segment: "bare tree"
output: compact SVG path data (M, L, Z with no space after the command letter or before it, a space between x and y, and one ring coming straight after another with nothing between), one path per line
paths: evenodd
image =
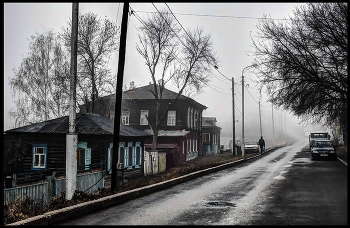
M296 8L293 16L285 22L276 22L275 20L266 18L258 22L258 40L253 40L256 70L260 79L261 86L266 86L271 101L274 105L289 109L303 121L315 123L324 123L331 125L335 122L347 130L347 117L348 57L347 16L348 10L347 3L315 3L303 4Z
M54 117L59 117L67 111L67 100L65 100L65 95L67 92L62 84L67 83L67 78L65 74L66 68L63 51L58 43L57 38L51 30L42 32L41 34L37 33L31 37L32 40L29 47L30 51L27 57L24 58L19 68L17 69L13 69L15 76L9 79L11 87L13 90L15 98L18 91L19 95L15 101L16 107L12 110L9 113L11 117L16 119L15 123L15 127L18 127L22 125L29 124L45 120ZM60 87L56 86L60 83Z
M87 104L89 99L89 95L91 94L92 106L91 112L93 112L94 106L94 100L98 98L101 94L109 94L114 92L115 90L116 77L113 76L108 68L108 62L112 53L118 49L118 33L119 29L117 25L106 18L103 20L94 13L90 12L85 14L79 14L78 37L78 74L77 83L78 87L77 92L77 103L81 102ZM63 27L60 36L63 40L66 47L70 52L71 20L70 20L67 27Z
M148 68L154 87L151 91L154 96L156 103L156 120L154 124L148 121L153 134L153 138L152 149L155 150L157 145L159 128L160 124L168 112L185 90L191 87L195 88L198 93L208 81L208 73L210 73L210 65L217 65L217 60L213 51L213 46L210 35L204 35L202 30L198 29L190 31L185 34L181 35L179 25L176 24L175 17L163 10L158 14L154 14L142 23L144 24L139 28L141 32L139 36L140 46L138 43L136 48L145 60L145 63ZM169 81L173 82L179 89L179 91L174 99L168 105L162 113L160 107L162 96L165 86ZM157 70L161 70L159 74L156 73Z

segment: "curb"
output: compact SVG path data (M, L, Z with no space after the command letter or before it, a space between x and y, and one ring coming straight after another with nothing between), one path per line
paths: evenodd
M235 165L243 163L251 159L262 156L261 153L257 155L246 159L247 160L242 159L240 160L201 170L172 179L135 189L100 198L95 200L90 201L78 204L60 209L26 219L13 223L4 225L7 226L30 225L53 225L63 221L89 213L101 209L124 202L156 191L164 189L169 187L189 180L195 178L218 171L235 166ZM289 145L291 144L283 144L278 146L267 148L265 153L266 153L274 149Z

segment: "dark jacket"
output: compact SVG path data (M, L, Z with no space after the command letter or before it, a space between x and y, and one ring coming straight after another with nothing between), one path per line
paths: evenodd
M258 143L259 143L260 146L265 146L265 142L264 139L260 138Z

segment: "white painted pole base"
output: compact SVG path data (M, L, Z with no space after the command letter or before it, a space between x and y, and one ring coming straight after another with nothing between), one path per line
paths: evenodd
M66 137L66 198L67 200L71 200L74 193L76 189L77 171L77 164L76 153L77 147L78 135L72 134L67 134Z

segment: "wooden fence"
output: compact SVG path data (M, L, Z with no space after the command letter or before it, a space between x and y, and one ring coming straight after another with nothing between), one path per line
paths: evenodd
M20 201L24 199L27 196L34 200L42 199L45 205L50 201L51 197L58 196L65 192L66 188L66 178L62 178L56 179L56 171L53 171L51 175L46 177L46 178L42 183L30 184L22 186L4 189L4 201L13 203L17 199ZM83 191L87 193L91 193L95 192L104 187L105 176L103 168L101 171L85 173L77 174L77 185L76 190ZM15 181L15 183L19 183L18 182L18 177ZM36 179L31 177L26 179ZM35 173L40 176L43 174ZM19 182L21 182L20 178Z

